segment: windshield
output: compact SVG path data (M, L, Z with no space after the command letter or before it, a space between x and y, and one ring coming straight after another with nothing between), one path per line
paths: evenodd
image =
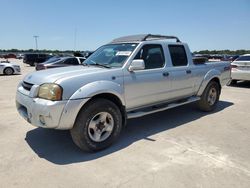
M122 44L111 44L105 45L101 47L96 51L88 58L84 61L84 64L93 65L103 65L111 68L116 67L122 67L124 63L127 59L132 53L136 47L138 45L135 43L124 43Z

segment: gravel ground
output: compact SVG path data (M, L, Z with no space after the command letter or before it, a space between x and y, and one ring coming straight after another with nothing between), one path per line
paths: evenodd
M203 187L250 188L250 82L239 83L237 87L224 87L222 93L218 107L213 113L204 113L197 110L194 104L187 105L133 120L129 120L127 126L118 142L106 150L96 153L85 153L79 150L73 143L68 131L48 130L34 127L21 118L18 114L15 107L15 98L16 86L26 73L34 71L34 67L23 65L20 60L9 60L21 64L22 75L6 76L0 76L0 163L0 187L47 187L139 187Z

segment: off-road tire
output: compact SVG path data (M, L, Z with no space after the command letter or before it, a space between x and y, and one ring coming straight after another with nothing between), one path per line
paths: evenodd
M216 107L219 100L219 98L221 91L220 87L218 83L214 81L210 81L212 82L209 82L202 95L201 98L198 102L198 108L203 111L210 112L208 111L213 111ZM215 102L212 104L213 105L209 104L208 100L209 96L209 92L211 91L212 88L215 92L216 90L216 97Z
M70 131L73 140L76 145L81 149L88 152L92 152L102 150L108 147L116 141L120 134L122 129L122 116L120 111L118 107L114 103L109 100L102 98L98 98L100 99L94 99L86 104L79 112L75 122L74 126ZM101 142L96 142L91 139L88 132L89 124L93 117L100 112L108 112L112 117L114 121L114 126L112 131L109 137L105 140Z

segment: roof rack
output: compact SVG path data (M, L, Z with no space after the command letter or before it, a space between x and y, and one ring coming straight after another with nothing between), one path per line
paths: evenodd
M122 37L115 39L110 43L128 42L135 41L141 42L142 41L153 40L170 39L175 39L177 43L178 42L181 42L178 37L172 36L157 35L149 34L145 34L141 35L134 35Z
M150 34L146 35L143 39L143 41L145 41L150 38L153 39L176 39L176 42L181 42L178 37L174 36L169 36L159 35L155 35Z

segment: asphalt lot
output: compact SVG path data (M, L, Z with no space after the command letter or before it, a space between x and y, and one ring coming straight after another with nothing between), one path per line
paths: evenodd
M47 130L34 127L23 120L18 114L15 107L15 93L18 82L29 72L34 71L34 67L23 65L20 60L14 60L22 65L22 75L8 76L0 76L0 187L87 187L167 187L171 188L178 187L229 187L250 188L250 82L241 83L236 87L224 87L217 110L212 113L206 113L198 111L193 104L188 105L129 121L119 141L111 147L98 153L85 153L79 150L73 143L68 131Z

